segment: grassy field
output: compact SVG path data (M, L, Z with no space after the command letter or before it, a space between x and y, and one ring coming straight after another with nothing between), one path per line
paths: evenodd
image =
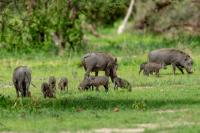
M119 76L128 80L132 85L132 92L129 92L125 89L115 91L111 82L107 94L102 87L100 92L91 91L85 92L78 92L78 83L83 79L84 69L77 66L80 61L81 55L61 57L47 54L32 55L26 56L22 55L12 56L2 56L0 68L0 131L23 132L75 132L79 131L102 132L108 131L125 132L131 131L146 132L200 132L200 85L199 87L200 79L199 74L200 64L198 51L196 45L199 40L190 41L186 40L182 42L174 41L170 44L170 38L167 43L165 38L151 36L126 34L119 37L114 37L111 30L105 30L99 32L105 36L101 38L88 37L90 42L89 47L93 50L110 52L118 58L119 67L117 72ZM171 65L165 70L161 70L160 77L158 78L154 76L147 77L138 74L139 68L139 64L146 60L147 52L152 49L163 47L173 47L182 49L191 54L194 60L194 74L190 75L186 74L182 75L177 69L177 75L173 75ZM17 99L15 91L11 80L13 69L20 65L28 65L32 71L32 81L38 88L30 87L32 94L32 98ZM44 99L41 93L40 86L43 81L47 81L50 75L54 75L58 79L63 76L67 76L69 80L69 92L62 93L58 90L56 94L56 99ZM191 43L186 45L189 41Z

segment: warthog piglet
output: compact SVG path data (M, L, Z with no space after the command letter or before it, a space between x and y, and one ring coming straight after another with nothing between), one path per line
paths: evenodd
M132 86L131 85L128 81L119 77L115 77L117 78L114 78L114 89L118 89L118 87L128 89L128 91L131 91Z

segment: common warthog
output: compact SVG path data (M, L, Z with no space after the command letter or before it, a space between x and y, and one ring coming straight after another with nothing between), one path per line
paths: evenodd
M96 87L96 90L99 91L99 86L104 86L106 93L108 91L109 79L107 76L92 76L88 77L85 78L89 78L86 80L89 80L89 86L92 87Z
M115 77L114 80L114 88L115 90L119 88L117 87L128 89L128 91L129 91L133 90L131 89L132 87L130 83L126 80L119 77Z
M149 63L147 62L145 62L141 64L140 67L139 74L139 76L142 70L144 75L144 73L145 65ZM150 72L150 74L153 74L153 72Z
M88 77L87 77L85 78L81 81L81 82L78 87L79 90L89 90L91 87L90 82Z
M20 66L16 68L15 69L13 73L13 78L12 78L14 86L15 86L17 97L19 97L19 92L20 92L22 97L26 97L30 95L31 94L29 90L29 88L31 81L31 73L30 69L26 66Z
M159 76L159 72L162 67L163 69L163 64L151 62L147 63L144 65L143 71L143 74L149 76L149 74L151 74L155 73L156 76Z
M53 92L51 88L50 89L50 85L46 82L43 82L41 85L41 90L44 97L45 98L49 97L50 98L54 98L55 97Z
M62 77L59 82L58 84L58 88L62 91L66 90L65 89L66 86L68 92L68 79L66 77Z
M81 63L85 70L86 71L85 76L89 76L90 72L95 72L95 76L98 76L98 72L101 71L105 71L105 75L108 76L110 76L112 81L113 81L113 79L117 76L116 72L117 68L117 58L115 58L111 55L106 53L99 52L95 52L93 53L89 53L83 56L82 61L82 63Z
M149 62L155 62L163 64L165 66L169 65L171 64L173 68L173 72L175 75L176 67L180 70L182 74L184 73L183 69L184 67L189 74L192 73L192 69L193 61L191 57L189 55L182 51L176 49L168 48L165 48L156 50L150 52L148 56Z
M52 89L53 93L55 93L56 89L56 78L54 76L50 76L49 78L49 82L48 83L50 88Z
M140 65L139 75L141 72L142 70L143 72L145 65L149 62L145 62Z

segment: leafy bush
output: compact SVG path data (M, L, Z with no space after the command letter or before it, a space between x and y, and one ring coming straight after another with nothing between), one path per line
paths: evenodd
M83 9L83 11L86 16L88 22L90 23L94 23L98 25L103 25L107 26L109 25L113 25L114 22L120 18L124 17L125 14L129 3L131 1L127 0L106 0L102 1L92 0L86 0L81 2L86 2L87 4L82 3Z
M38 0L29 0L25 1L20 1L16 3L15 1L11 1L1 4L0 21L0 45L8 51L24 51L29 52L33 49L42 50L46 52L50 50L56 49L53 39L52 34L56 33L61 41L60 45L63 49L67 48L68 50L79 51L85 47L83 39L83 35L82 22L86 22L93 23L99 25L111 25L119 18L125 14L127 2L128 0L124 1L116 0L118 1L110 0L101 1L87 0L82 1L76 0L70 0L58 1L50 0L46 1Z

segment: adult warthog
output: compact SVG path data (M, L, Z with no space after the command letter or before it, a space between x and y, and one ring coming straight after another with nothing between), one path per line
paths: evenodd
M155 62L163 64L164 67L168 65L172 65L173 69L173 72L175 75L176 67L180 70L182 74L184 74L183 67L187 72L188 74L192 73L192 69L193 61L191 57L189 55L182 51L176 49L170 48L165 48L156 50L150 52L148 56L149 62Z
M31 73L30 69L26 66L20 66L16 68L15 69L13 73L13 80L12 78L13 82L14 86L15 86L17 97L19 97L19 92L21 92L22 97L26 97L30 95L29 87L31 82Z
M90 72L95 72L95 76L98 76L98 72L101 71L105 71L105 75L108 76L110 76L112 81L113 81L114 78L117 77L116 71L117 69L117 58L116 58L109 54L100 52L96 52L92 53L89 53L83 56L82 59L82 66L84 67L85 71L86 71L85 76L89 76Z

